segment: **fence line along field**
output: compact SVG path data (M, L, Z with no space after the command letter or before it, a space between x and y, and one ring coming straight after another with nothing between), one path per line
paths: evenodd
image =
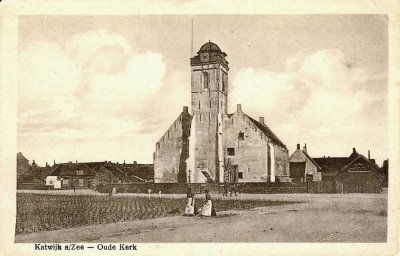
M105 223L121 222L131 220L157 218L167 216L173 210L178 209L181 214L186 204L186 199L156 198L149 199L142 197L114 197L87 195L53 195L39 194L17 193L17 199L16 234L28 233L46 230L52 230ZM217 199L213 200L216 211L236 210L253 208L266 206L287 204L291 202L284 201L238 200L224 200ZM197 205L199 206L203 203L203 199L197 199Z

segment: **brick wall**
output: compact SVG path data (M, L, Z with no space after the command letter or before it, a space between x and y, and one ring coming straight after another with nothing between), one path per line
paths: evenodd
M238 189L240 193L307 193L307 183L295 182L297 183L278 183L253 182L251 183L242 183L238 184ZM111 186L116 188L117 193L142 193L147 194L149 187L152 191L152 193L157 193L161 190L162 194L185 194L189 185L183 183L155 183L151 184L139 183L134 184L111 184ZM224 189L223 185L216 183L194 183L190 185L194 193L203 193L207 188L212 193L223 193ZM110 184L102 185L97 188L98 192L108 193L110 190Z

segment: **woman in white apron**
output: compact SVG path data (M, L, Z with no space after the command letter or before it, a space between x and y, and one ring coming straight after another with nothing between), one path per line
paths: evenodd
M191 188L188 188L187 197L187 204L185 208L184 216L194 216L195 214L195 204L194 195L191 190Z
M215 213L213 214L212 215L213 211L211 210L213 210L211 198L210 194L208 190L205 190L206 195L205 196L206 201L201 210L201 215L204 216L215 216Z

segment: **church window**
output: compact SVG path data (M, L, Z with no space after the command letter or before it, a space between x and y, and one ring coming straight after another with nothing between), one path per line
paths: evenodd
M225 91L225 80L226 74L223 73L222 76L222 91Z
M235 155L235 148L227 148L228 155L232 156Z
M211 99L209 102L210 109L212 107L211 104Z
M167 135L169 139L170 136L170 132L168 130Z
M201 102L199 100L198 105L198 109L201 109Z
M200 113L199 115L199 122L201 123L202 120L201 115Z
M238 172L238 179L243 179L243 172Z
M204 89L208 89L209 85L209 76L207 72L203 72L204 82L203 80Z
M239 132L238 137L239 140L244 140L244 132Z
M211 113L209 113L209 120L211 123Z

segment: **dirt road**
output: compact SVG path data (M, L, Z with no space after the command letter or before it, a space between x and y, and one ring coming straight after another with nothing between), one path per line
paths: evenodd
M26 234L16 236L15 242L90 242L94 243L103 242L240 242L385 242L387 230L387 194L274 194L258 195L244 194L239 197L226 200L255 199L295 201L299 203L278 206L266 207L240 211L218 212L218 217L192 217L174 216L156 219L132 221L75 228ZM173 195L164 195L168 197Z

